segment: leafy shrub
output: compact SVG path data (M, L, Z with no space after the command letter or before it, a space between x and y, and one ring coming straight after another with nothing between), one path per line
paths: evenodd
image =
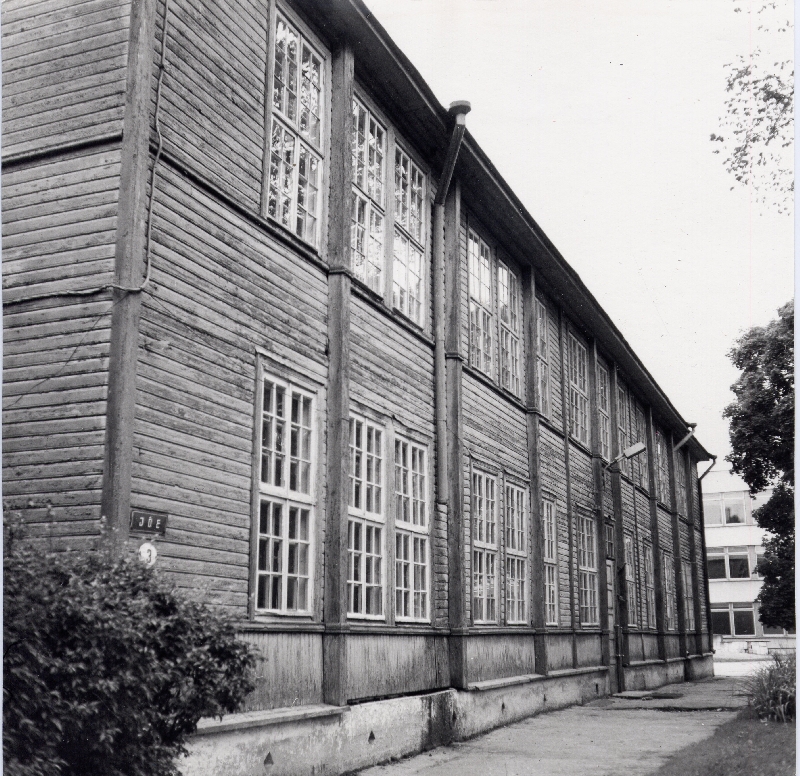
M200 718L234 711L252 687L253 659L246 645L236 638L234 628L205 606L184 598L138 560L97 551L48 552L7 538L4 550L4 640L3 735L4 773L9 776L172 776L178 773L175 761Z
M751 706L759 718L787 722L795 718L796 694L796 655L784 656L776 655L772 664L761 669L746 681L745 687Z

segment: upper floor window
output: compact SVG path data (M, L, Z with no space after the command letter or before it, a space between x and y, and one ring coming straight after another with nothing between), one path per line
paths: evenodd
M645 450L634 459L637 463L636 468L636 478L637 484L649 491L649 466L647 434L647 426L644 412L641 407L636 405L634 429L636 438L632 442L641 442L645 444Z
M258 450L260 465L258 489L259 493L256 536L257 552L255 591L255 610L261 612L309 614L311 607L311 567L310 558L315 516L314 486L314 454L317 433L313 394L288 382L269 376L262 381Z
M656 606L655 587L654 564L653 547L649 544L644 544L645 594L646 621L649 628L656 628Z
M351 250L353 270L356 277L377 293L382 293L384 279L385 179L386 130L359 101L354 100L352 118L353 193L351 228Z
M657 472L657 496L658 500L665 504L669 505L671 501L670 494L669 461L668 457L670 453L668 449L666 440L662 433L659 429L655 429L656 460Z
M617 416L618 438L618 453L624 451L629 445L630 434L629 436L630 417L629 410L630 406L628 393L622 383L618 381L617 388ZM630 476L631 472L631 461L623 457L619 464L620 469L625 476Z
M538 408L544 416L549 417L550 411L550 399L549 340L548 321L549 317L547 307L541 300L536 299L537 329L537 355L538 377Z
M488 244L473 231L469 229L468 242L470 313L470 365L490 376L493 374L493 342L494 320L493 308L492 257Z
M724 493L704 495L703 500L704 520L707 525L715 525L744 524L746 520L746 492L728 492Z
M501 386L512 392L515 396L520 396L520 284L517 276L504 262L498 261L498 304L500 324L500 370Z
M610 414L610 389L609 374L605 367L598 365L598 407L600 439L600 449L602 457L607 460L611 460Z
M624 538L625 562L625 572L627 599L628 617L628 622L629 626L635 627L639 622L638 609L636 571L636 563L633 537L626 534Z
M506 618L509 623L521 623L526 621L528 589L527 584L527 520L526 511L527 491L513 484L506 483L504 504L505 510L506 570Z
M662 557L663 580L664 590L665 622L667 630L673 630L677 628L677 603L675 577L675 570L673 558L671 554L663 552Z
M757 557L753 558L752 569L751 564L750 552L747 546L738 547L707 547L707 567L709 579L749 579L756 571Z
M686 631L694 631L695 627L694 597L693 588L692 568L690 563L684 560L682 564L683 593L684 599L684 606L686 621Z
M496 481L495 477L475 470L472 475L472 556L473 568L472 613L474 622L495 622L497 618L497 563L498 545L496 507Z
M570 417L570 432L573 437L584 444L588 444L588 403L587 380L587 355L585 346L572 335L568 334L568 365L569 387Z
M579 598L580 620L582 624L595 625L599 623L598 602L597 545L596 529L594 518L588 515L578 514L578 538Z
M678 450L675 455L676 489L677 508L679 513L685 516L687 515L687 496L686 473L686 459L683 450Z
M324 58L314 45L283 15L277 13L274 30L272 112L267 200L267 214L295 233L300 238L316 246L319 242L319 222L323 165L323 114Z
M548 625L559 625L558 598L558 558L556 514L556 508L553 501L546 499L542 501L542 511L544 542L543 554L544 566L545 620Z
M395 147L395 174L394 179L395 209L394 218L395 222L393 276L393 306L420 326L423 321L423 277L425 245L425 176L405 152Z

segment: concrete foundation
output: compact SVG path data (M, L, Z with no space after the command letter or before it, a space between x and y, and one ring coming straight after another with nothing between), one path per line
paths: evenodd
M303 707L226 716L222 721L206 720L200 725L198 734L189 741L189 754L180 765L185 776L334 776L471 737L537 714L587 702L610 694L608 670L602 667L557 672L546 677L534 675L472 685L468 692L451 689L427 694L375 701L340 708L328 706ZM649 689L684 680L685 672L693 680L714 675L711 655L666 663L660 662L626 668L626 686L630 689Z

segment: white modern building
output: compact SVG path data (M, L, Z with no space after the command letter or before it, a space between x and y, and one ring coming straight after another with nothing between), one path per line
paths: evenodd
M781 629L764 626L760 621L758 604L755 600L763 584L763 578L757 574L757 564L763 555L763 544L766 532L756 524L752 513L769 499L769 491L751 498L745 482L729 470L711 470L703 481L703 501L711 615L714 648L718 656L740 653L767 654L796 648L796 636Z

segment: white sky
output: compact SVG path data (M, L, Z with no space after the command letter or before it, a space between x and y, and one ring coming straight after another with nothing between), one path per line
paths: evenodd
M725 65L758 44L778 60L792 57L792 37L758 33L759 16L733 12L735 6L760 8L764 0L520 0L364 0L380 22L420 72L443 105L464 98L472 103L467 126L529 211L594 294L687 422L698 422L697 436L710 452L722 456L731 451L721 409L734 398L729 388L738 375L725 354L745 328L767 323L793 294L793 218L768 211L727 173L708 136L718 131L725 97Z

